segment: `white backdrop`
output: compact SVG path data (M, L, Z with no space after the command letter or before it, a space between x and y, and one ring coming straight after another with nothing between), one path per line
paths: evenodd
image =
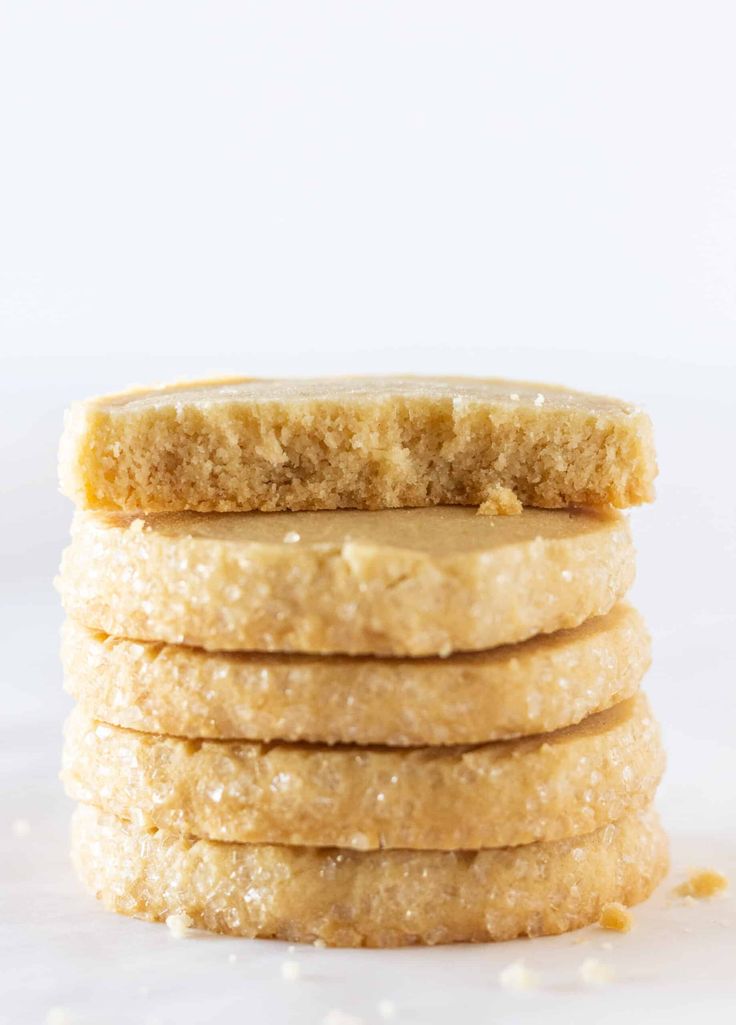
M734 726L736 503L733 450L736 439L736 8L729 2L508 3L430 2L121 2L0 2L0 499L2 675L2 882L11 902L0 931L8 948L0 985L12 1024L39 1021L55 1005L87 1025L220 1021L225 1013L265 1022L319 1022L331 1008L375 1022L377 987L398 1004L403 1022L440 1023L461 1009L465 1021L610 1020L624 1009L631 1020L689 1020L695 1008L722 1022L736 997L731 976L736 917L732 900L693 909L666 908L666 891L638 915L638 931L602 954L599 935L580 948L569 938L478 950L362 954L306 952L304 981L291 988L278 977L283 946L213 941L174 945L163 930L106 917L81 895L66 865L64 827L68 809L55 781L63 698L56 652L60 613L50 584L68 528L71 507L55 491L55 453L63 408L74 398L127 385L207 373L288 374L409 371L515 375L615 393L645 404L655 418L662 469L657 505L633 514L641 562L634 595L655 636L656 660L647 685L668 737L671 764L660 802L673 835L675 875L692 861L716 862L736 876ZM498 990L497 969L521 955L546 978L545 986L522 1004ZM615 962L620 981L603 996L579 992L574 969L587 951ZM14 837L11 822L28 819L30 836Z

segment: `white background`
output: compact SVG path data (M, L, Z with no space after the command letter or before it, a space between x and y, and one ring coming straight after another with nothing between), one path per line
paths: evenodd
M379 998L395 1000L401 1023L583 1022L733 1021L736 918L733 898L694 907L668 907L667 893L691 863L716 865L736 876L735 710L736 442L736 9L730 2L345 2L52 3L0 1L0 312L2 733L0 1021L31 1025L59 1006L79 1025L320 1022L334 1008L373 1024ZM65 405L90 393L212 371L269 374L413 371L516 375L609 392L644 403L655 419L662 470L657 505L633 514L641 561L634 598L649 620L657 649L647 686L666 731L671 763L659 802L673 839L673 875L654 900L636 912L637 929L605 950L601 932L487 947L387 952L333 952L223 939L172 940L165 929L108 916L80 891L67 865L65 825L69 809L56 780L60 724L67 708L57 663L58 602L50 586L72 510L55 490L55 450ZM525 998L501 992L497 972L519 956L542 975L541 989ZM619 978L602 992L586 991L575 976L586 955L612 963ZM288 956L301 961L302 980L282 982L279 965ZM13 836L16 819L30 822L30 836Z

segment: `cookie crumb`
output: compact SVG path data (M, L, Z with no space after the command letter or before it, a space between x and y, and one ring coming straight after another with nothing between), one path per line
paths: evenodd
M622 904L617 902L610 902L603 906L599 920L599 924L602 928L613 931L624 933L629 932L633 924L633 917L629 910Z
M518 515L522 513L522 505L515 493L510 489L497 483L486 490L484 501L479 505L477 513L484 516L509 515Z
M301 966L296 960L285 960L281 965L281 975L284 980L289 981L297 981L301 976Z
M380 1018L384 1020L391 1020L395 1018L397 1009L394 1001L387 999L381 999L377 1005L377 1011Z
M499 973L499 982L505 990L520 992L533 990L537 988L539 984L539 978L536 973L527 968L521 959L510 964Z
M165 920L166 924L174 938L178 939L182 939L186 937L190 931L193 925L193 920L185 913L175 913L167 916Z
M591 957L584 960L580 966L578 972L580 978L587 985L603 985L612 982L615 977L613 968L596 958Z
M314 940L312 945L316 948L323 949L327 947L326 941L320 938Z
M45 1021L45 1025L73 1025L74 1020L70 1012L63 1008L59 1007L51 1007L47 1013Z
M686 881L675 888L675 894L684 898L695 898L700 899L712 897L726 890L729 884L727 877L718 871L711 869L701 869L692 872Z

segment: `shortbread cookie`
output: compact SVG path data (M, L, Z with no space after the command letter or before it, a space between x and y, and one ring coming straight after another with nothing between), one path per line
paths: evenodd
M643 693L557 733L471 747L386 748L204 740L198 741L140 733L100 723L75 709L67 723L63 776L69 796L147 825L216 840L318 846L444 850L508 846L587 833L651 802L663 770L664 758L658 729Z
M85 625L112 635L195 645L210 649L421 656L487 648L578 625L591 616L607 612L627 589L634 575L634 553L627 520L616 512L527 510L514 517L485 517L468 508L445 506L425 509L284 513L183 514L136 519L119 514L77 513L72 526L72 543L63 556L60 586L66 611Z
M216 843L143 828L83 805L74 812L72 850L76 869L87 888L114 911L161 921L171 914L187 914L195 927L246 937L273 937L294 942L314 942L337 946L395 947L404 945L499 940L559 933L597 922L604 904L615 901L629 906L647 898L662 878L668 865L667 841L653 810L632 814L585 836L553 842L476 852L344 851L291 847Z
M627 507L651 500L656 467L650 419L626 402L544 385L491 379L386 377L301 380L257 380L242 378L187 383L108 396L73 405L68 414L60 454L61 489L80 506L88 509L160 512L191 510L207 512L416 507L437 504L480 504L500 486L526 505L556 508L574 505Z
M575 723L634 694L650 661L650 642L642 618L632 607L620 603L607 615L591 619L575 629L537 637L520 644L444 658L416 659L208 652L183 646L127 640L92 631L70 619L63 626L62 655L66 688L90 717L135 730L195 738L307 741L311 742L404 745L472 744L555 730Z

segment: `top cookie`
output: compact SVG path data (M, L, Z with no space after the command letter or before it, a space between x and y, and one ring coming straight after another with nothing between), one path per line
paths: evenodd
M479 505L487 501L551 508L612 505L621 508L652 500L656 466L651 423L646 414L621 401L543 385L493 379L388 377L287 380L234 378L139 389L74 404L67 414L60 452L61 490L81 508L135 512L373 509L444 504Z

